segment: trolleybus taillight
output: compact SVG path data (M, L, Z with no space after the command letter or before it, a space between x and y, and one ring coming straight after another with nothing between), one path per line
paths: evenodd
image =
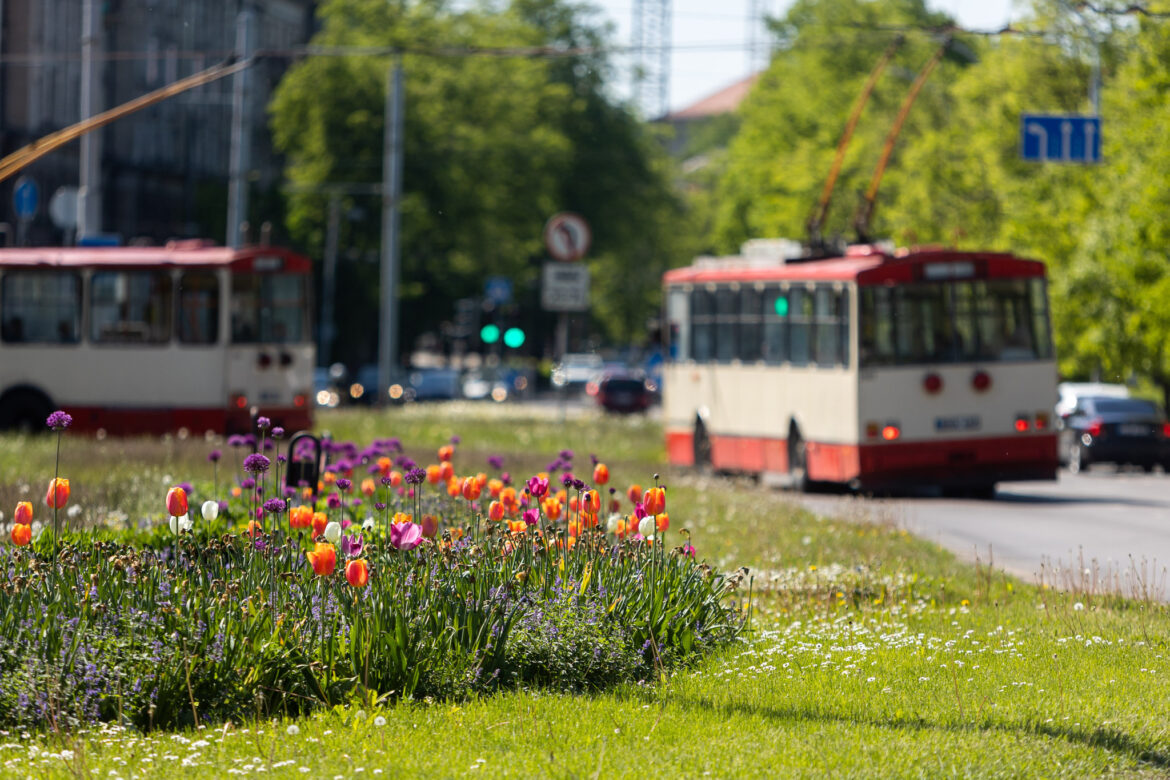
M294 405L298 408L302 408L306 405L307 399L306 394L296 394L293 399Z
M1037 412L1035 416L1035 428L1038 430L1046 430L1049 426L1050 419L1048 414L1043 412Z
M1021 415L1015 418L1014 427L1017 432L1026 432L1029 428L1029 422L1027 416Z
M972 385L975 390L979 392L983 392L990 388L992 381L990 376L986 371L978 370L972 375Z
M1166 423L1163 423L1161 430L1164 437L1170 438L1170 422Z
M881 434L883 439L887 441L894 441L900 437L900 428L894 424L887 424L882 429Z
M233 394L231 397L231 405L239 409L247 408L248 404L248 400L246 396L241 394Z
M935 394L941 391L943 386L943 381L940 375L932 372L927 374L923 380L923 386L926 391L931 394Z

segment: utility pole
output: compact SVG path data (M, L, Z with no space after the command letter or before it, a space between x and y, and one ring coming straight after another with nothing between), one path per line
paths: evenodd
M250 146L251 134L251 68L244 68L235 74L233 89L232 135L231 139L226 246L237 248L242 244L242 230L248 215L248 175L251 164ZM237 36L235 54L237 61L246 61L252 56L254 45L254 33L253 12L246 8L237 15L236 32Z
M384 127L383 193L382 215L383 251L380 279L380 313L378 379L378 404L385 404L398 351L398 299L400 210L403 160L404 78L401 55L393 59L388 76L388 89Z
M100 233L102 229L102 194L101 171L102 143L100 128L81 136L80 143L80 159L77 222L74 238L79 238ZM80 100L81 120L87 120L100 111L100 81L97 57L100 47L100 25L101 3L96 0L83 0L82 17Z
M341 190L334 189L330 191L323 274L323 288L321 306L320 341L318 351L320 364L327 366L331 363L331 349L336 333L334 318L334 307L336 284L336 274L338 259L341 210Z

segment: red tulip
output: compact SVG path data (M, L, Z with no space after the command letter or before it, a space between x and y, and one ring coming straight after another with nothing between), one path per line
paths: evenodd
M18 524L13 526L11 533L11 539L14 545L19 546L24 546L29 544L31 540L31 526L28 524Z
M69 480L64 478L54 478L50 483L46 496L46 504L49 508L58 509L64 508L68 501L70 496L70 487Z
M17 504L14 514L14 522L19 525L28 525L32 523L33 512L31 502L23 501Z
M315 573L320 576L328 576L332 574L336 565L336 551L333 545L325 543L316 543L314 551L305 553Z
M166 505L169 516L180 517L188 513L188 501L186 491L181 487L171 487L166 496Z
M603 463L599 463L594 467L593 480L597 485L605 485L609 479L609 471L607 466Z
M643 499L644 508L647 514L656 515L665 511L665 490L659 486L646 490Z
M350 585L354 587L362 587L366 585L369 577L368 564L366 560L362 559L348 561L345 568L345 576Z

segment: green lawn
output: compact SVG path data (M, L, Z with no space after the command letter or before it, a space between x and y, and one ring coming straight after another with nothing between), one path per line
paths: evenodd
M455 433L463 437L460 458L502 453L516 472L541 466L563 448L575 449L580 464L594 451L611 465L614 486L649 482L658 470L669 487L672 533L688 528L700 556L721 569L750 567L756 611L749 637L697 666L657 684L577 697L524 690L465 702L401 702L382 708L358 705L292 721L221 724L183 733L130 734L117 729L72 735L0 733L0 776L203 777L261 773L275 776L750 777L936 777L941 776L1078 777L1112 775L1170 776L1170 623L1165 606L1092 593L1055 593L965 563L895 526L819 519L794 506L787 497L744 480L700 477L663 468L660 430L652 422L595 418L522 420L496 410L486 420L473 410L438 413L423 408L379 415L345 412L322 417L321 423L342 437L400 436L417 459ZM116 443L67 439L61 461L78 497L125 495L145 512L162 499L161 476L210 478L203 442ZM8 506L23 480L40 492L45 465L52 467L51 441L9 439L0 458L0 496Z

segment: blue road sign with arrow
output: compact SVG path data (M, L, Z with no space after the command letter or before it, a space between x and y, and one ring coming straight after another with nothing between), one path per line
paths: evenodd
M1101 162L1101 132L1100 117L1076 115L1022 115L1020 128L1021 136L1021 156L1023 160L1043 162L1095 163Z

